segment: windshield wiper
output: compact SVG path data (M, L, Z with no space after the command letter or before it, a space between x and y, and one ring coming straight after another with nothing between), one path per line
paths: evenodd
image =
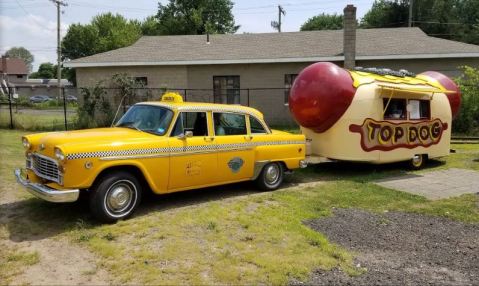
M133 125L136 123L132 121L128 121L126 122L121 122L121 123L116 125L116 127L124 127L128 128L133 129L144 132L144 131Z
M139 129L138 127L134 126L135 122L131 121L127 121L129 122L123 122L119 124L116 125L116 127L124 127L137 130L138 131L147 133L155 135L159 135L158 134L152 131Z

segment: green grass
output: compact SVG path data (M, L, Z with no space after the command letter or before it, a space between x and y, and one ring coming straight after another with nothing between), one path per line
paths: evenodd
M0 169L0 178L2 179L2 183L0 185L0 193L2 190L5 182L11 183L15 181L13 175L13 169L16 167L20 167L24 166L24 151L23 146L21 141L21 137L26 133L22 131L8 130L4 130L0 129L0 156L1 160Z
M59 112L54 114L47 112L37 112L31 113L27 110L22 110L17 113L14 111L13 115L13 119L14 129L20 130L39 131L43 131L64 130L64 117L63 113ZM5 129L10 127L10 115L8 110L2 108L2 112L0 114L0 128L5 128ZM71 113L67 113L67 121L69 129L73 128L76 120L76 115Z
M93 220L83 204L54 205L26 196L14 206L23 210L23 215L12 218L3 230L6 236L26 238L32 235L43 236L67 237L72 242L85 247L100 257L100 267L107 269L120 283L179 284L286 284L292 279L305 281L310 273L317 268L328 269L338 266L351 275L360 274L365 269L357 269L352 262L354 254L330 243L325 236L303 225L304 220L331 215L333 208L359 208L375 212L394 211L405 211L445 217L470 223L479 223L478 196L473 194L439 201L429 201L422 197L387 189L374 184L373 180L389 176L409 173L403 164L394 164L381 166L345 163L339 164L334 163L314 166L297 172L288 178L288 183L294 183L317 180L324 182L314 187L298 187L263 193L245 190L254 188L248 184L231 185L157 197L148 197L133 218L110 225L100 225ZM0 131L0 154L4 163L0 168L1 178L5 179L0 186L0 192L20 192L20 188L10 185L13 181L12 171L14 166L22 166L24 162L20 138L23 132ZM458 152L438 161L431 162L426 169L416 173L453 167L479 170L479 145L460 145L454 146Z

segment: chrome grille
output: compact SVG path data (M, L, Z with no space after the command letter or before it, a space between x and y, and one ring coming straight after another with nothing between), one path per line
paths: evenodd
M58 169L58 165L56 161L48 157L41 155L37 154L33 154L31 162L31 168L35 173L38 176L45 179L56 182L61 184L61 176Z

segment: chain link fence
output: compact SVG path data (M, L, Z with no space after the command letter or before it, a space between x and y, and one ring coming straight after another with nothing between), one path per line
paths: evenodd
M109 126L113 123L114 117L117 121L133 104L146 101L158 101L165 92L176 92L180 94L185 102L196 102L238 104L255 108L263 112L267 121L275 125L288 126L294 125L287 104L287 96L290 89L280 88L219 89L149 88L134 88L126 90L121 88L99 87L84 88L68 87L62 87L60 95L57 87L45 87L17 86L8 89L8 93L0 94L0 128L5 128L34 131L70 130L94 127Z

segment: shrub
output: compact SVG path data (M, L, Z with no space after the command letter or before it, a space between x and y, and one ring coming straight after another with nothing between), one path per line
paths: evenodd
M82 105L78 107L78 115L76 125L77 128L89 128L110 126L112 122L113 118L113 112L110 104L106 98L106 93L105 88L101 87L102 82L99 82L95 87L91 88L82 88L81 93L84 101Z
M461 100L461 107L458 116L453 121L453 132L456 133L471 135L475 135L479 134L479 69L467 66L462 67L463 73L456 81L460 87L462 95Z

